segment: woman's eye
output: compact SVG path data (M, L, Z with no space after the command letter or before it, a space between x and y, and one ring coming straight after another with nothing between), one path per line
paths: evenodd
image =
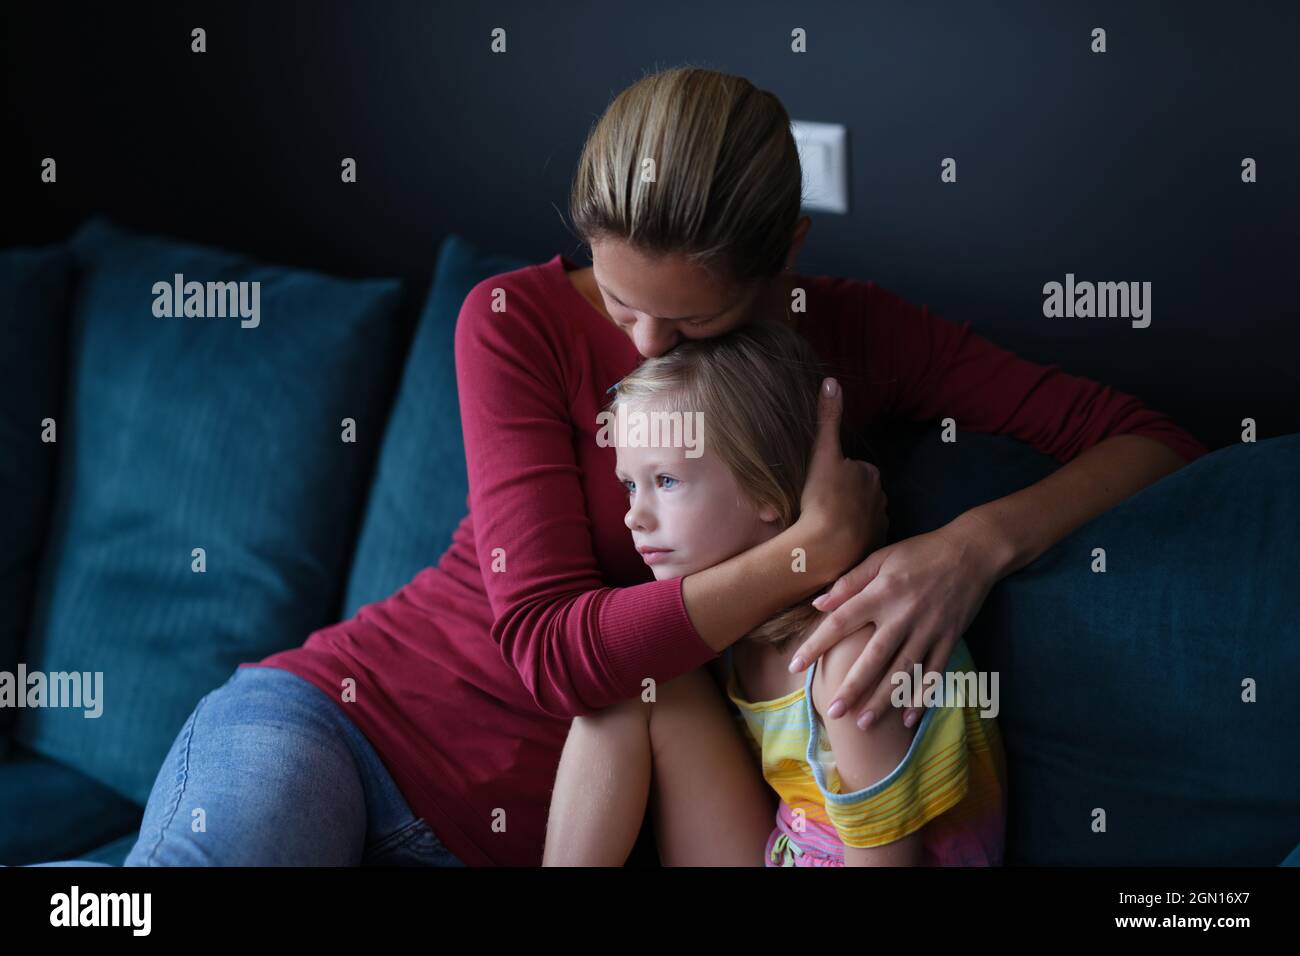
M624 489L629 496L635 492L635 483L630 480L623 480L619 483L623 484Z
M661 475L660 478L665 482L670 482L677 483L678 479L665 475Z

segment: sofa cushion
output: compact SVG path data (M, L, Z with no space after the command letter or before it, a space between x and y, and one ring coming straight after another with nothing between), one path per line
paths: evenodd
M87 718L85 708L51 706L21 710L15 739L143 805L171 742L199 697L223 682L237 665L301 643L308 633L335 620L402 346L393 314L401 285L396 280L348 280L263 264L218 249L142 235L96 220L87 224L69 241L79 272L72 317L69 393L59 438L64 454L26 655L29 670L84 673L100 681L102 715ZM247 282L249 316L163 316L155 283L171 284L178 274L187 282ZM356 420L356 443L342 441L344 418ZM198 573L196 550L202 548L205 571Z
M0 251L0 384L0 543L0 673L16 674L29 621L41 551L46 538L59 451L57 423L61 421L66 361L67 314L73 276L71 256L60 246L41 248L23 248ZM18 710L0 705L0 760L5 755ZM54 441L44 441L46 418L55 421Z
M67 858L92 859L87 855L111 840L117 841L138 832L144 809L73 769L16 745L6 760L0 762L0 865L16 866Z
M348 584L344 617L352 617L362 606L389 597L426 568L437 563L450 542L453 530L468 511L468 488L454 363L454 330L462 303L473 286L487 277L525 267L528 260L484 252L465 239L451 233L440 247L432 284L406 362L397 398L387 428Z
M1169 475L1086 524L994 588L966 636L979 669L999 672L1000 714L1010 769L1007 863L1047 865L1277 865L1300 840L1300 763L1285 759L1298 728L1292 689L1300 683L1300 641L1295 640L1300 601L1295 569L1300 563L1299 434L1221 449ZM1024 467L1034 453L1005 437L959 434L958 446L940 446L935 428L897 465L892 480L931 501L908 500L908 490L899 491L898 505L919 532L937 527L967 507L1029 483L1015 477L1055 467L1042 455L1037 469ZM1094 548L1105 548L1106 572L1093 573ZM1242 700L1246 681L1257 683L1257 703ZM1098 809L1105 812L1105 832L1093 831Z
M78 855L79 859L84 861L118 867L122 866L130 852L139 838L140 828L138 824L129 829L125 834Z

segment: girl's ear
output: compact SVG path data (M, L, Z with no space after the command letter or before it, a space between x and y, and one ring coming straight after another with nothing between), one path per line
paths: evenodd
M773 523L779 520L779 515L774 506L768 503L764 503L759 506L758 512L758 516L760 520L766 523Z

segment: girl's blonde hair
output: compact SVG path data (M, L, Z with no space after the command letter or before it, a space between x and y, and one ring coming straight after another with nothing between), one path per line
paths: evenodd
M569 212L577 235L587 244L609 238L627 242L644 253L682 256L723 279L738 283L780 274L792 243L803 200L801 168L788 114L778 98L741 77L703 68L683 66L649 74L617 95L590 131L573 179Z
M768 504L776 511L781 529L789 527L799 516L800 501L817 432L819 386L824 375L815 352L802 335L776 320L755 319L735 330L712 338L685 340L664 355L647 360L617 384L608 410L616 414L636 408L703 414L705 454L715 455L733 474L742 492L757 504ZM783 646L788 639L803 634L822 614L805 601L787 608L745 636L751 640Z

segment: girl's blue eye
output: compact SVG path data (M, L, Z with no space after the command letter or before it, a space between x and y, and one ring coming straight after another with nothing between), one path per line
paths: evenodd
M635 482L629 479L620 481L620 482L629 496L635 492ZM670 482L677 483L680 479L665 475L656 476L663 482ZM665 485L660 485L663 487L672 487Z

